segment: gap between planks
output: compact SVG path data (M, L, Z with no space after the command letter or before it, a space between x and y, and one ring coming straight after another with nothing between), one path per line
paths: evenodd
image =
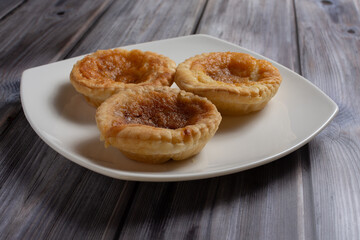
M115 0L104 0L103 4L98 8L76 33L62 48L49 62L49 63L58 61L60 59L65 58L68 54L74 47L82 38L87 31L89 31L94 24L96 24L97 20L101 18L101 17L112 4Z

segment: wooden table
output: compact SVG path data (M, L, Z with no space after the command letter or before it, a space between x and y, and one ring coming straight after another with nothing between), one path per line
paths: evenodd
M360 239L360 233L360 2L356 0L284 0L280 1L204 0L172 1L150 0L102 0L86 1L70 0L66 1L52 0L3 0L0 4L0 205L0 239L245 239ZM21 75L25 69L103 49L186 35L204 33L229 41L259 53L280 63L304 76L326 93L338 104L340 111L334 120L308 144L296 151L272 163L236 174L197 181L154 183L118 180L98 174L77 165L57 153L44 143L31 128L22 111L19 90Z

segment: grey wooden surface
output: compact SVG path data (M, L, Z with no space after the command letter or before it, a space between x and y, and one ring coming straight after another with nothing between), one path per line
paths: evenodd
M0 239L360 239L360 91L360 2L356 0L288 0L276 1L214 0L164 1L158 0L54 1L35 0L31 1L1 1L0 6L0 231ZM21 74L25 69L102 49L143 42L187 35L195 33L204 33L229 41L264 55L303 75L326 93L339 105L340 110L333 122L308 144L296 151L274 162L257 168L231 175L195 181L166 183L148 183L117 180L90 171L75 164L58 154L44 143L29 126L21 107L19 89Z

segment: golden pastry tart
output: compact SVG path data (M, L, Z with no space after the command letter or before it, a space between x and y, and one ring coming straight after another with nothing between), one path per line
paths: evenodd
M103 101L115 93L121 88L128 85L149 85L147 84L168 86L172 85L176 67L176 63L167 57L151 52L145 52L138 50L112 49L114 50L100 50L83 58L74 65L70 75L70 80L76 90L85 96L86 100L95 106L99 106Z
M182 160L190 157L200 152L207 142L210 140L217 130L221 120L221 116L214 105L208 99L178 89L160 86L137 86L124 88L103 102L96 112L96 122L101 134L101 139L105 141L106 146L111 145L117 148L126 156L131 159L148 163L160 163L165 162L171 159L178 160Z
M263 109L268 102L276 93L282 80L279 71L269 61L256 59L248 54L233 52L213 52L198 55L186 60L177 67L177 71L175 75L175 82L180 88L194 93L207 98L213 102L221 113L233 115L239 114L245 114Z

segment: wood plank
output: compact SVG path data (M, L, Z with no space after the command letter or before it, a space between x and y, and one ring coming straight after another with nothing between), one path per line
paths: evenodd
M296 32L295 19L292 1L278 2L268 1L262 2L256 1L252 1L248 3L244 1L238 1L226 0L221 2L209 1L206 11L199 25L198 33L202 33L212 35L234 43L240 46L261 54L299 73L299 65L297 48L296 43Z
M302 151L298 151L270 164L233 175L198 181L171 183L143 183L139 185L134 201L129 210L129 216L121 229L120 238L128 239L147 237L155 239L170 239L174 237L182 239L293 239L297 236L302 239L306 236L314 236L309 232L305 232L304 214L312 221L311 211L306 208L312 203L303 196L309 196L309 188L303 189L308 183L303 181L303 170L307 160L308 153L304 147ZM299 65L297 52L294 10L292 1L271 2L257 1L241 1L230 0L226 1L209 1L197 30L198 32L213 35L248 48L279 62L292 69L299 70Z
M192 34L193 28L196 24L205 4L206 0L197 0L185 1L177 0L169 1L151 0L150 2L146 0L141 0L137 1L124 1L116 2L102 19L98 22L96 26L76 47L68 56L69 57L90 53L99 49L106 49L139 43L175 37Z
M62 157L51 149L39 139L26 121L19 102L19 83L21 72L27 68L53 61L60 51L64 56L111 3L110 1L94 1L86 3L75 1L31 1L21 6L10 15L1 21L0 28L1 37L0 58L0 105L1 112L0 123L0 166L0 238L23 239L31 238L35 239L52 238L66 235L58 233L59 228L68 235L97 238L105 233L112 236L117 232L117 225L108 225L109 219L115 221L121 217L135 184L108 178L82 168Z
M172 2L168 1L133 1L126 3L120 1L115 3L112 7L99 21L92 31L88 33L86 37L78 44L74 50L68 57L84 54L95 51L99 49L105 49L132 44L149 41L169 38L178 36L191 34L193 29L196 24L205 4L205 1L176 1ZM127 238L131 239L128 234L123 235L123 224L128 223L127 215L124 215L122 221L111 221L111 225L118 224L118 235L122 238ZM151 14L137 18L141 15L145 7ZM130 205L136 208L143 209L131 200ZM141 237L141 233L139 236L135 230L137 238ZM148 193L151 194L151 189L147 189ZM175 5L180 6L176 8L172 7ZM187 16L184 21L182 17ZM143 185L143 182L138 185Z
M93 1L89 3L70 1L65 2L56 0L43 2L38 0L23 3L15 12L4 19L0 20L0 56L0 130L5 129L6 125L13 116L18 114L20 109L20 98L19 91L21 74L25 69L44 64L57 60L66 55L83 34L110 5L112 0L100 1Z
M2 123L7 125L0 134L0 147L1 157L0 182L1 186L0 197L1 206L0 211L0 216L6 216L7 221L0 221L0 237L31 238L37 239L48 238L61 238L65 239L80 238L113 238L119 235L119 226L125 221L129 200L138 183L116 180L94 173L76 165L60 156L44 144L31 129L21 111L9 121L5 116ZM77 30L86 35L77 34L76 38L63 38L60 46L44 46L44 56L34 55L32 60L27 54L34 53L31 45L22 46L22 51L16 50L14 54L5 53L24 63L8 63L4 68L9 69L10 73L5 73L9 79L3 87L14 89L13 93L18 94L18 88L8 86L13 82L18 86L17 79L19 70L22 65L30 66L37 64L80 53L84 48L87 52L100 47L125 45L134 40L139 41L147 41L190 33L202 9L205 1L189 1L181 5L182 7L175 9L171 3L164 3L160 1L117 1L104 13L96 24L89 29ZM17 104L18 100L7 93L3 97L5 107L9 107L11 102ZM137 18L144 9L149 9L154 15L150 17ZM191 16L181 24L175 24L174 19L179 20L188 12ZM130 31L132 26L137 30L133 34L124 35L124 31ZM68 50L80 39L72 54L68 54ZM62 33L60 28L51 32L59 37ZM36 41L36 34L27 37L29 42ZM169 22L174 25L162 29L163 22ZM72 21L64 19L61 24L68 26ZM44 26L39 23L37 27L42 30ZM5 43L10 44L11 35ZM17 57L20 53L24 59ZM49 35L50 39L57 37ZM47 42L46 38L40 42ZM68 10L63 10L65 15ZM159 24L161 29L156 29ZM120 40L117 36L123 36ZM9 112L7 116L13 116Z
M267 165L241 173L222 177L196 181L173 183L144 183L140 185L129 211L129 217L122 227L120 239L142 238L146 235L152 239L268 239L281 236L285 239L289 236L297 236L297 210L293 205L297 198L296 183L289 184L285 182L294 182L293 178L297 170L297 163L291 156Z
M360 23L359 2L350 0L322 1L317 2L307 0L303 1L296 1L296 11L298 18L299 42L301 57L302 74L329 95L338 104L340 109L339 113L331 124L309 144L311 177L314 200L314 208L316 233L317 239L357 239L360 235L360 220L359 216L360 208L360 166L359 161L360 143L360 98L359 94L360 64L359 58L360 48Z
M3 0L1 1L0 2L0 20L4 18L5 16L9 14L22 4L25 1L23 0Z
M0 72L6 72L0 90L5 114L0 119L0 216L7 216L0 221L0 238L129 238L133 237L174 238L246 238L277 238L292 239L296 236L301 239L352 239L359 236L359 166L357 162L359 151L359 101L358 97L359 79L359 19L358 7L352 1L296 1L296 12L298 20L301 69L298 61L295 26L292 1L267 4L262 1L209 1L197 32L210 34L241 45L273 59L301 73L330 95L340 106L341 111L333 123L311 142L309 146L271 164L241 173L206 180L175 183L137 183L114 180L86 170L63 158L47 147L30 128L20 110L18 95L19 77L23 67L36 65L68 56L74 56L101 48L106 48L191 33L203 5L193 2L178 14L185 15L186 11L193 11L192 20L172 30L167 26L166 31L154 31L154 25L173 20L170 12L165 18L161 12L172 10L167 3L151 2L156 7L163 7L163 11L154 8L151 12L162 21L145 17L137 18L142 2L127 4L119 1L87 32L91 24L81 30L75 38L65 39L57 46L48 47L52 53L41 56L41 48L37 47L39 59L26 57L37 43L36 35L23 37L34 43L11 55L5 54L0 56L23 61L23 65L14 62ZM110 21L112 26L107 30L103 28ZM172 23L181 22L177 16ZM117 9L122 9L120 15L115 14ZM68 52L75 45L74 51ZM306 160L310 154L311 161ZM25 60L17 56L25 56Z
M121 212L125 210L126 205L134 184L109 178L89 171L72 163L52 150L37 137L35 133L27 123L23 115L14 120L13 125L22 127L9 128L1 136L0 150L1 154L0 165L0 214L1 218L0 225L0 238L27 239L37 239L52 238L60 236L76 236L100 238L105 230L116 232L117 226L110 230L106 223L111 217L117 202L124 200L122 207L117 207L117 212L121 217ZM60 230L65 233L60 234Z
M72 1L65 2L53 0L54 1L42 1L38 0L24 3L10 16L0 21L1 25L0 32L1 37L0 42L0 103L19 101L19 85L20 77L23 71L28 68L48 63L55 60L55 56L65 55L84 33L110 4L112 0L100 1L94 1L87 3Z

